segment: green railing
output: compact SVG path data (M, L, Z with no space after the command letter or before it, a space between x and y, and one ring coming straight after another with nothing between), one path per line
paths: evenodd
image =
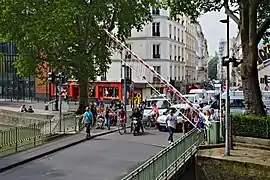
M37 146L64 134L75 133L79 132L83 128L82 119L83 118L71 115L69 116L64 116L61 121L61 127L59 120L48 120L37 123L31 124L25 127L15 127L5 130L0 131L0 157Z
M123 178L122 180L154 180L156 179L161 180L170 179L189 159L192 156L197 152L197 148L204 140L204 133L194 129L193 130L184 135L179 139L172 144L161 151L135 170Z

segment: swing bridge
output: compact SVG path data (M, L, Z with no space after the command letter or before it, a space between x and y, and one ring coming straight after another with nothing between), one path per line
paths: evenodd
M201 130L197 129L196 125L191 122L183 113L182 115L185 120L189 121L195 128L182 136L181 138L177 140L172 144L168 146L152 157L140 166L124 177L122 180L155 180L153 179L163 180L172 178L182 167L190 158L196 154L199 146L204 140L204 134ZM112 47L119 46L127 53L130 58L124 60L118 55L124 65L130 67L136 76L144 81L159 95L161 95L160 91L157 90L150 81L154 78L159 80L166 87L172 92L174 97L178 97L182 101L186 103L197 113L204 119L204 124L208 127L211 125L206 116L195 106L186 98L173 86L164 78L151 66L136 54L126 45L118 39L112 34L110 32L106 31L111 40L114 44L107 48L115 55L117 54Z

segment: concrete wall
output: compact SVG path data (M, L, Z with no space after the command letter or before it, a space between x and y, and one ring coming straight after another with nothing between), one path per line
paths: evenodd
M27 126L30 124L37 123L43 121L52 119L55 116L51 115L38 114L24 113L17 112L1 109L0 112L0 124L11 126Z
M196 180L250 180L269 180L270 178L270 167L251 163L238 162L234 161L217 159L209 157L205 157L197 156L196 159Z

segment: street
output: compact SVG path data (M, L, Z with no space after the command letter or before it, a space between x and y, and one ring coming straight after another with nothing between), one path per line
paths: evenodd
M0 175L0 179L17 180L73 180L77 179L82 180L114 180L118 179L131 171L146 160L158 152L164 147L168 145L167 137L169 133L165 132L160 132L156 130L148 130L144 135L134 136L130 133L121 136L119 133L115 133L100 137L61 151L51 155L24 165L1 174ZM179 138L182 134L179 133L175 134L175 138Z

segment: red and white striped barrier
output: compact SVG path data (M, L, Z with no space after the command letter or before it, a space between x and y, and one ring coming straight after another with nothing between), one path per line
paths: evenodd
M166 85L170 90L174 92L174 94L180 98L180 99L186 103L197 113L204 119L204 124L210 127L211 123L205 115L197 108L185 97L175 88L164 78L158 73L155 71L153 67L149 65L143 60L135 53L128 48L125 44L116 38L116 37L106 30L105 31L108 35L111 38L118 44L127 51L137 60L143 65L159 79L160 79L162 83Z

